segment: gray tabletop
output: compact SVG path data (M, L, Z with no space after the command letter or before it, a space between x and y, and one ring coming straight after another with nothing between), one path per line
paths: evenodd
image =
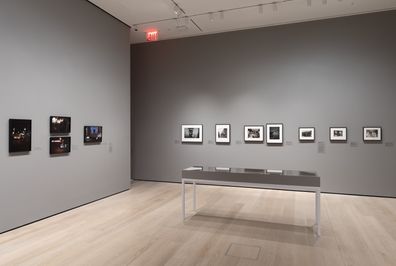
M238 168L222 168L199 166L201 167L195 167L187 168L182 171L182 178L187 179L217 181L243 183L252 183L263 184L280 185L293 186L316 187L320 187L320 177L315 172L311 172L291 170L278 170L260 169Z

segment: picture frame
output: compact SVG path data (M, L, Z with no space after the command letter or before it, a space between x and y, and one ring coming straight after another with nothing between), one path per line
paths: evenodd
M314 142L315 140L315 128L313 127L299 127L298 130L298 138L300 142Z
M216 143L225 144L229 144L231 140L231 125L229 124L216 124L215 127L215 137Z
M378 142L382 141L382 127L378 127L366 126L367 127L363 127L363 141L366 142Z
M264 126L262 125L245 125L244 128L244 141L247 142L263 142L264 140Z
M102 126L84 126L84 144L98 144L102 142L103 130Z
M71 152L71 137L50 137L49 141L50 147L50 155L68 154L69 153Z
M69 134L71 131L71 117L61 116L50 116L49 124L50 130L50 134Z
M267 144L283 144L283 124L281 123L269 123L267 124L266 125L266 140Z
M331 142L346 142L347 140L347 127L330 127L329 130L329 138Z
M24 152L30 152L31 150L32 130L32 120L22 119L9 119L9 153Z
M182 130L182 143L202 143L203 141L203 125L201 124L183 124L181 128Z

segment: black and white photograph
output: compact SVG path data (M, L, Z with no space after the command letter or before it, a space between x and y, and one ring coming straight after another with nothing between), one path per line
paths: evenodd
M50 133L53 134L67 134L71 132L71 117L55 116L50 116Z
M363 127L363 140L368 142L373 141L382 141L382 128L380 127Z
M311 142L315 140L315 128L313 127L300 127L298 130L299 137L299 141L304 142Z
M263 142L264 140L264 126L256 125L251 126L249 125L244 127L244 138L245 142Z
M230 142L230 136L231 132L230 131L231 129L230 124L216 124L215 129L216 139L216 143L225 143L229 144Z
M19 119L9 119L9 153L20 152L27 152L31 151L31 120Z
M283 124L279 123L275 124L271 123L266 125L267 132L267 136L266 140L268 144L282 144L283 142Z
M330 137L330 141L339 141L343 142L347 141L347 128L345 127L330 127L330 133L329 131Z
M198 124L194 125L182 125L182 142L185 143L202 143L203 139L203 126Z
M71 137L51 137L50 140L50 153L51 155L56 154L63 154L70 153L71 149Z

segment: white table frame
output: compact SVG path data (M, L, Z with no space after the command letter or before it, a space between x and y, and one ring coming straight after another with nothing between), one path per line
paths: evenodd
M240 182L220 181L209 180L186 178L181 178L182 194L182 212L183 222L186 218L186 192L185 185L190 182L193 186L193 211L196 211L197 201L197 195L196 190L197 184L208 185L219 185L237 187L257 188L272 189L278 189L296 191L307 191L315 193L315 217L314 232L320 237L320 208L321 192L320 187L293 186L283 185L278 185L255 183L244 183Z

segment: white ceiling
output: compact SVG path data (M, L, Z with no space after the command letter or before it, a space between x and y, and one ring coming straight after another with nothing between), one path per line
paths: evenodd
M131 26L131 43L138 43L145 42L145 32L153 29L159 31L159 40L171 39L245 29L314 20L365 13L396 9L396 0L92 0L88 0L127 24ZM174 11L173 1L185 12L181 16L190 16L186 19L178 19ZM218 11L244 7L253 5L253 7L227 11L223 11L223 18ZM213 12L213 19L210 18L209 12ZM263 4L262 8L255 5ZM273 2L278 2L274 8Z

